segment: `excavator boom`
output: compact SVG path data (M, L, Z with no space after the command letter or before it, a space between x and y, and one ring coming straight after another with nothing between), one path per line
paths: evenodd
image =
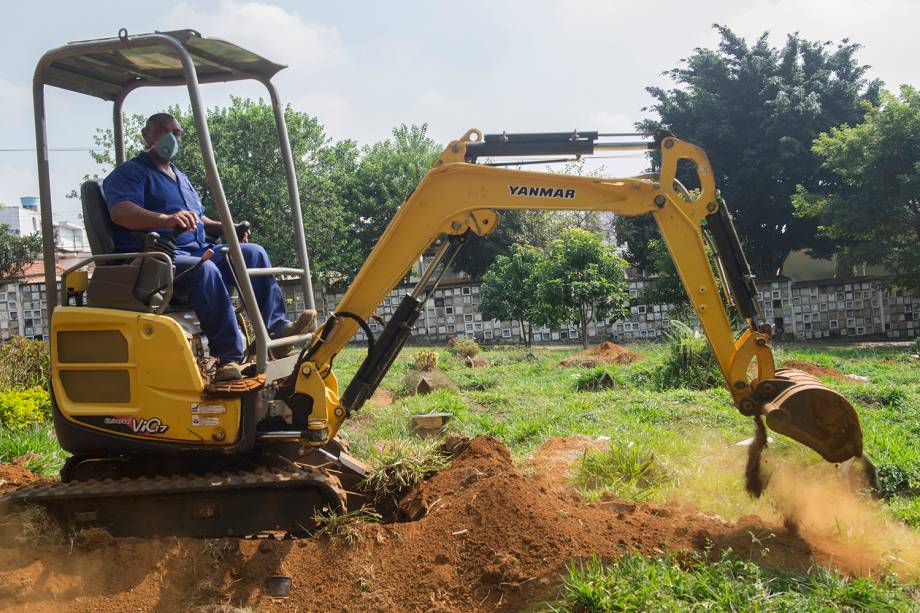
M703 150L660 130L650 142L597 143L598 133L571 133L482 135L478 130L469 130L461 139L451 142L398 211L336 309L293 371L298 393L305 394L308 388L303 372L329 373L332 360L361 327L371 340L367 358L341 397L328 397L326 415L315 415L332 436L348 413L357 410L374 391L402 347L434 286L429 278L437 263L456 250L468 234L486 235L501 221L496 209L542 209L604 211L626 216L651 214L656 221L736 405L743 415L766 418L767 426L813 449L831 463L862 456L862 433L857 415L847 399L802 372L775 369L771 345L772 327L758 314L756 286L725 205L718 200L712 168ZM486 157L589 154L599 149L650 149L659 151L661 164L658 175L613 179L525 171L480 164L476 160ZM425 250L441 235L446 238L419 285L401 304L377 340L364 322ZM690 161L696 170L700 196L693 199L676 178L680 160ZM745 322L745 328L736 339L723 299L723 290ZM710 260L711 252L724 283L720 291ZM711 239L712 248L707 251L704 228Z

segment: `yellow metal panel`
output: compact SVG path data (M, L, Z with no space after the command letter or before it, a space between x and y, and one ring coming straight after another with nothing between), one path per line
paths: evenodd
M241 404L238 399L207 400L202 397L204 384L187 338L179 324L169 317L121 310L66 306L55 309L51 324L52 384L58 406L65 418L80 425L140 439L156 438L167 441L213 445L227 445L236 442L239 436ZM86 362L61 364L55 340L59 332L107 331L119 332L126 341L128 349L126 362L91 362L92 347L82 352L89 355ZM78 402L69 397L61 379L62 371L68 371L68 385L72 387L80 372L97 373L114 370L127 371L131 390L128 402Z

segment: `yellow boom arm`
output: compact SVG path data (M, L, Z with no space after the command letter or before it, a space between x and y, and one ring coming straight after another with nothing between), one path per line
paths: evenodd
M319 398L313 398L314 417L322 418L331 436L349 411L360 407L388 368L401 344L379 366L376 380L352 382L340 401L330 367L331 361L359 330L359 320L366 320L422 254L440 235L489 234L501 219L494 209L540 209L602 211L627 216L653 214L739 411L747 415L767 414L769 426L811 446L828 459L861 454L861 431L857 449L852 440L859 425L855 413L843 399L849 410L830 415L833 432L843 441L826 447L829 434L802 428L800 421L815 422L817 415L790 412L769 402L790 390L774 367L769 326L759 326L750 317L745 330L736 340L711 267L701 227L706 218L719 212L715 182L709 160L700 148L667 134L660 138L661 170L656 182L653 178L609 179L506 169L470 163L469 147L483 140L479 130L470 130L461 139L451 142L395 215L338 306L299 365L296 389L308 393L304 370L312 374L311 395L317 392L316 376L326 379L326 416L315 410ZM700 198L691 201L675 180L679 160L689 160L695 167L700 187ZM752 363L757 365L754 374L748 372ZM767 382L766 392L757 386Z

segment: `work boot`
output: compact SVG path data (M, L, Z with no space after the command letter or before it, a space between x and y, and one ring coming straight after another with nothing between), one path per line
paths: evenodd
M219 364L213 378L214 382L225 382L243 379L243 367L240 363L233 361Z
M315 330L316 310L305 309L295 321L289 322L282 332L273 338L282 338L300 335ZM293 346L289 345L284 347L273 348L270 351L272 359L280 359L285 357L291 353Z

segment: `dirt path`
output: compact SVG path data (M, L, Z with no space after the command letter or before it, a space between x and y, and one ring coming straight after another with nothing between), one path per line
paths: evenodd
M754 554L759 564L804 571L816 560L855 574L868 571L875 562L839 546L812 541L753 518L733 524L678 506L636 505L610 500L587 505L559 476L574 458L599 442L584 436L550 440L522 470L516 467L503 443L488 437L477 437L454 460L450 468L434 476L410 495L414 502L428 507L428 515L417 522L366 527L362 539L354 546L317 540L294 540L86 539L71 546L0 547L0 609L7 611L173 611L221 605L271 611L381 611L404 610L449 611L515 611L555 597L566 562L598 555L611 560L629 548L652 554L672 550L721 550L728 547L742 555ZM263 591L264 579L276 573L294 577L289 599L272 601ZM770 551L764 559L752 544L752 534L770 541Z

